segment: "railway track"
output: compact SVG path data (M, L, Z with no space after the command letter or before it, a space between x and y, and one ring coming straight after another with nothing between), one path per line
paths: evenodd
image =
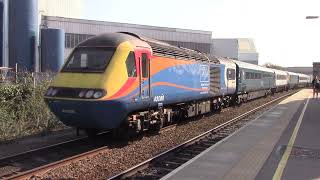
M41 174L46 172L51 169L85 158L89 156L92 156L108 148L108 145L112 145L112 142L107 140L106 137L107 133L103 133L98 135L94 140L87 137L78 138L73 140L68 141L40 148L17 154L12 156L6 157L0 159L0 179L26 179L31 178L35 174ZM176 128L176 125L172 125L162 128L160 132L161 134L169 130Z
M35 149L14 155L6 157L0 159L0 179L7 179L5 178L11 179L12 177L19 176L19 174L31 171L43 166L51 163L58 162L67 157L71 157L76 156L83 153L106 145L106 133L100 133L97 139L93 140L87 137L83 137L51 145Z
M294 94L294 92L280 97L265 104L247 112L214 128L194 138L187 141L168 150L133 167L121 173L110 178L111 180L124 179L159 179L163 177L175 169L193 158L208 148L224 139L240 128L244 126L250 120L245 118L262 109L284 98Z
M17 156L5 158L0 160L0 180L4 178L11 179L28 179L40 176L52 169L83 159L94 156L105 150L111 143L105 140L107 139L102 137L103 141L95 140L97 142L93 144L89 138L80 138L71 142L65 143L55 146L42 148L34 151L21 154ZM238 121L269 105L294 93L294 92L288 94L267 103L225 123L184 143L179 145L152 158L111 178L111 179L138 178L153 178L157 179L179 166L212 145L229 135L232 129L235 130L244 124L236 124ZM175 156L175 152L183 152L182 149L186 149L185 153L181 153L181 157L177 156L177 161L170 162L162 159L173 154ZM163 128L160 133L176 128L176 124ZM156 168L162 168L154 174L146 172L150 169L152 173ZM6 174L1 174L4 168L12 168L12 171L5 170ZM230 129L230 124L235 124L235 127ZM213 140L204 140L204 138L211 138ZM50 153L52 153L53 158L51 159ZM44 157L49 157L49 159L45 159Z

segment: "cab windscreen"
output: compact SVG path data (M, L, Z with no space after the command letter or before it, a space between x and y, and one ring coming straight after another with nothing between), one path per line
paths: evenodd
M67 62L62 70L62 71L67 72L104 72L111 59L114 54L115 50L115 48L108 48L88 47L83 47L75 49L67 61Z

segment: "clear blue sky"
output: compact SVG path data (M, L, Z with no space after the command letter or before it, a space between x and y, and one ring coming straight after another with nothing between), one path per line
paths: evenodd
M196 0L136 0L85 0L85 18L89 19L118 22L180 28L213 31L213 38L253 38L257 49L260 54L260 65L269 62L284 66L312 66L312 61L320 61L320 19L314 20L305 20L305 16L310 15L320 15L320 0L267 0Z

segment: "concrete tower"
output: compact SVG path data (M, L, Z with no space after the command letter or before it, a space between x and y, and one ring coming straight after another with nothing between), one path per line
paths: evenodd
M8 0L0 0L0 67L3 66L8 66L8 27Z

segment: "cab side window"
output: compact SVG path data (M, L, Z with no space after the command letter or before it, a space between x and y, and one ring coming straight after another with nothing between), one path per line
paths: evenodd
M128 77L137 77L137 73L136 64L134 52L130 52L127 58L126 62L127 72L128 70L127 74L128 72Z
M148 78L149 70L149 65L147 54L143 53L142 56L142 77L144 78Z

